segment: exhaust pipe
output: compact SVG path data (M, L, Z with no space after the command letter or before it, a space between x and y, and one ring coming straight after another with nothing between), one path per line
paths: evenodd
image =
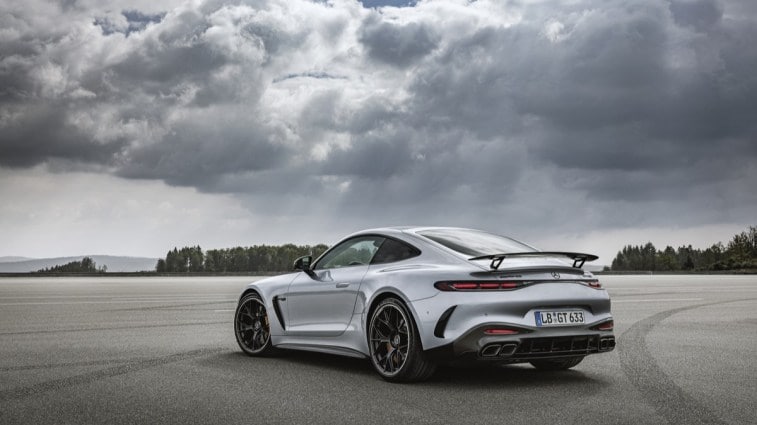
M614 349L615 345L615 341L614 337L604 337L600 339L599 348L600 351L608 351Z
M501 346L498 344L492 344L485 347L481 350L481 356L484 357L494 357L498 355Z
M513 355L516 350L518 346L518 344L513 343L509 343L507 344L503 344L500 353L499 351L499 356L504 357Z

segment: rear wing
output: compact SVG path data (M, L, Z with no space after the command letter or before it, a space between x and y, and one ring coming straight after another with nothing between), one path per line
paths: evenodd
M581 268L586 261L594 261L600 257L591 254L571 252L549 251L534 251L532 252L500 253L469 258L469 260L478 260L491 259L490 268L494 270L497 270L505 258L518 257L566 257L572 259L574 268Z

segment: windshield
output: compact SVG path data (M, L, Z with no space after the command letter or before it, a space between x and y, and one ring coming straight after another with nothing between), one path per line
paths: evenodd
M538 251L534 248L510 238L476 230L458 229L434 229L418 232L419 234L457 252L473 257L478 256L502 253L529 252L534 252Z

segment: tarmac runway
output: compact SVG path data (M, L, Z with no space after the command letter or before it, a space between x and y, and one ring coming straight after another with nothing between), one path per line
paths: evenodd
M526 365L479 368L442 368L426 383L397 385L383 382L365 360L293 351L280 358L251 358L241 354L233 335L233 312L239 292L250 277L126 278L105 277L59 278L0 278L0 424L306 424L376 423L385 424L445 423L464 424L757 424L757 276L711 275L631 276L600 276L612 297L618 347L612 353L589 356L572 371L543 372Z

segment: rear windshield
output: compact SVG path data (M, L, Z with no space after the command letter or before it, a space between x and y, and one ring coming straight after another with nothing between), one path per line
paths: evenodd
M478 256L502 253L529 252L533 252L538 251L532 247L510 238L480 231L463 229L434 229L418 232L419 234L457 252L473 257Z

